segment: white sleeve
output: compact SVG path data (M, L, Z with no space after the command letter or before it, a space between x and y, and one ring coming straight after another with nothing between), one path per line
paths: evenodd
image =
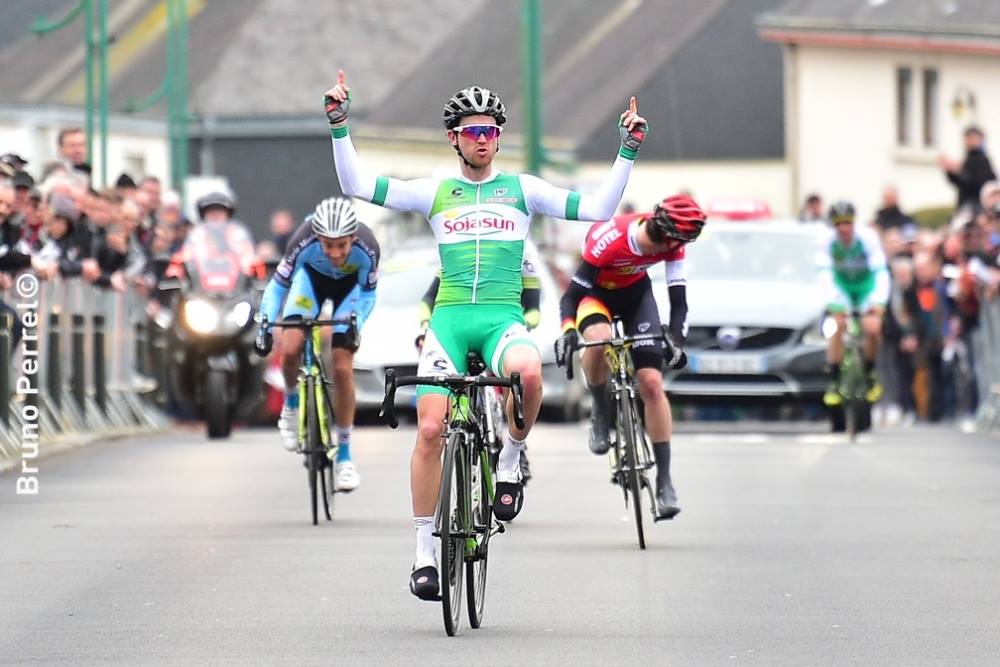
M522 279L538 278L539 274L538 269L538 252L536 247L530 239L525 239L524 246L524 250L522 264Z
M547 182L533 175L520 175L521 183L529 211L567 220L602 221L610 219L616 211L629 178L634 161L623 157L618 156L597 190L590 195L554 186Z
M679 260L668 261L664 263L666 280L668 287L678 285L686 285L686 279L687 275L684 258Z
M875 285L872 292L872 300L876 303L884 304L888 302L890 287L890 276L885 255L879 238L872 233L868 232L861 235L862 243L865 245L869 268L875 275Z
M346 195L359 198L377 205L400 210L417 212L427 217L431 209L436 192L438 181L431 179L402 180L383 176L373 176L365 172L352 141L345 128L344 133L334 136L332 140L335 166L341 189Z

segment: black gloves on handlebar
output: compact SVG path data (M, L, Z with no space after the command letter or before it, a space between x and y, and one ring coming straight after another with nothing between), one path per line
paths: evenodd
M679 370L685 368L687 364L687 358L686 353L678 348L672 358L667 359L667 366L673 370Z
M265 357L269 355L271 351L273 343L273 337L266 324L262 323L258 329L254 344L254 348L257 355L261 357Z
M566 365L570 356L576 349L579 339L579 335L575 327L565 331L561 337L554 342L554 349L557 366L562 367Z

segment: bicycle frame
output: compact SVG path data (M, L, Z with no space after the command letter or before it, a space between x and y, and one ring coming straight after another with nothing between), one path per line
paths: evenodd
M847 321L843 340L844 354L841 364L839 391L844 400L844 408L845 428L851 441L855 441L866 402L866 384L862 351L863 335L859 311L853 310L847 314Z
M331 385L326 377L322 362L314 352L322 349L321 331L319 326L315 326L308 329L304 340L303 363L299 369L298 383L299 405L304 406L307 400L307 378L313 378L315 386L327 388ZM329 398L328 393L324 391L325 399L316 402L320 429L320 435L323 446L328 449L331 447L328 406ZM298 439L300 446L306 441L306 410L299 409Z

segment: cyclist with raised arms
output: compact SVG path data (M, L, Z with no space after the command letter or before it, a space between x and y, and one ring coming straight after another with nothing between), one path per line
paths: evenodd
M576 346L581 332L587 342L611 338L611 322L614 316L621 316L627 336L660 330L660 317L647 270L659 262L664 262L670 309L669 330L678 350L666 362L673 369L686 365L686 357L681 350L687 331L686 275L684 266L685 246L699 237L705 222L705 214L688 195L674 195L658 203L652 213L620 215L606 222L592 226L585 239L581 262L560 303L563 334L555 343L557 365L565 365ZM644 340L633 343L631 352L645 415L645 426L652 442L657 471L657 518L672 519L680 510L670 475L672 421L669 402L664 392L662 370L666 349L661 341ZM590 432L590 450L597 455L604 455L610 449L611 403L608 387L608 370L602 347L585 348L581 364L593 399Z
M341 70L337 85L326 93L324 103L332 134L334 159L341 188L347 194L387 207L421 213L428 219L436 238L441 258L441 283L418 370L421 375L445 375L467 371L467 352L478 352L494 373L505 376L519 372L523 386L525 429L516 429L508 400L508 431L498 463L494 514L507 522L521 511L524 489L519 472L519 455L541 404L541 362L539 352L527 336L520 304L523 249L533 213L573 220L604 220L614 215L647 128L645 120L638 115L634 96L619 121L622 148L596 193L586 194L555 187L536 176L502 173L492 166L507 113L501 100L493 91L473 85L456 92L444 105L443 120L448 140L458 155L460 172L456 177L403 180L365 174L347 128L351 94ZM416 536L416 554L410 581L411 592L422 599L435 599L438 594L438 576L434 548L433 519L440 483L443 422L448 408L447 390L422 386L418 390L418 437L411 460L411 486Z
M843 397L839 394L840 366L844 356L843 335L846 329L847 313L852 310L860 313L863 334L862 355L868 386L865 399L872 404L881 398L882 388L875 375L875 361L881 341L882 315L889 296L890 282L885 256L879 238L872 232L855 228L855 207L848 201L838 201L830 207L828 217L835 230L825 241L819 255L821 273L829 299L827 308L837 323L836 333L828 339L827 358L831 369L832 381L823 398L824 405L835 408L843 403Z
M267 322L275 323L280 310L284 319L317 318L322 306L328 299L334 303L334 318L339 319L355 314L359 330L374 308L380 248L371 230L358 220L354 207L349 199L335 197L322 200L290 239L287 252L266 287L260 310ZM355 411L355 393L353 381L353 359L359 343L356 333L352 337L346 325L335 325L332 340L332 375L334 387L333 404L338 448L333 479L337 490L351 492L359 486L360 478L351 458L350 440ZM298 406L297 375L301 360L305 334L301 329L288 328L282 334L282 369L285 382L285 399L278 425L285 448L294 452L298 446ZM267 334L258 343L258 351L265 355L270 349L271 339Z

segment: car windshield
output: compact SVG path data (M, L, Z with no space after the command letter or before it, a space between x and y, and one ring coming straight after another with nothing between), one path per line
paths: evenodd
M417 305L435 276L437 268L436 264L430 266L426 265L393 271L386 271L379 276L378 289L378 303L392 307Z
M718 279L812 281L817 277L816 241L808 234L775 232L757 233L750 230L714 230L686 248L686 268L691 279Z

